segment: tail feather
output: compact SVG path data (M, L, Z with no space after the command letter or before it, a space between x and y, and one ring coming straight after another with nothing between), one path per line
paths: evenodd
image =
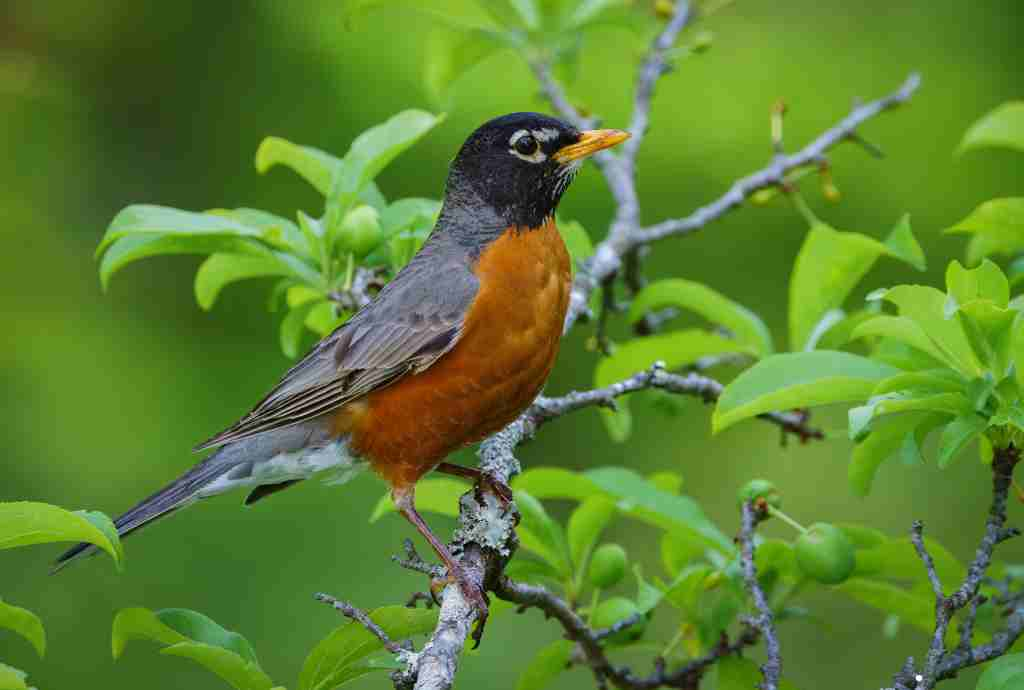
M123 537L162 516L167 515L197 499L201 489L231 470L235 466L229 463L215 462L218 453L201 462L169 485L153 494L116 519L114 523L119 535ZM56 561L50 573L55 573L77 558L95 552L97 547L88 543L80 543L63 553Z

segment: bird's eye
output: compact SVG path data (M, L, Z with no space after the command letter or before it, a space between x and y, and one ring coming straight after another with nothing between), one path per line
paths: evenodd
M523 156L529 156L537 152L538 144L535 138L531 134L526 134L517 138L513 145L516 151Z

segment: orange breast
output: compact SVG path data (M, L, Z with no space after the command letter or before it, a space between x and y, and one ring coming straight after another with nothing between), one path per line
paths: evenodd
M375 470L395 487L410 486L456 448L478 441L509 423L538 395L550 372L556 357L569 297L571 274L568 254L553 220L539 229L521 231L511 228L484 250L474 271L480 282L480 289L469 310L461 337L454 348L426 370L368 395L359 405L361 413L351 416L352 449L370 461Z

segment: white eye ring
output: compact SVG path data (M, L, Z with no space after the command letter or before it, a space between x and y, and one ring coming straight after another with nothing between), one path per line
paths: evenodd
M532 132L529 130L523 129L515 132L509 140L510 147L509 152L522 160L532 163L540 163L546 160L546 156L537 140L541 138L537 136L538 132ZM532 137L535 141L535 146L533 152L529 154L524 154L517 150L516 144L525 137Z

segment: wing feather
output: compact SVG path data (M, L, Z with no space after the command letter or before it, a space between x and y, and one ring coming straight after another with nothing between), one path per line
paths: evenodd
M253 435L299 423L324 414L413 373L424 370L453 347L461 335L465 317L478 290L478 282L467 254L454 248L443 236L431 236L420 252L381 292L377 298L318 344L241 420L198 446L198 450L224 445Z

